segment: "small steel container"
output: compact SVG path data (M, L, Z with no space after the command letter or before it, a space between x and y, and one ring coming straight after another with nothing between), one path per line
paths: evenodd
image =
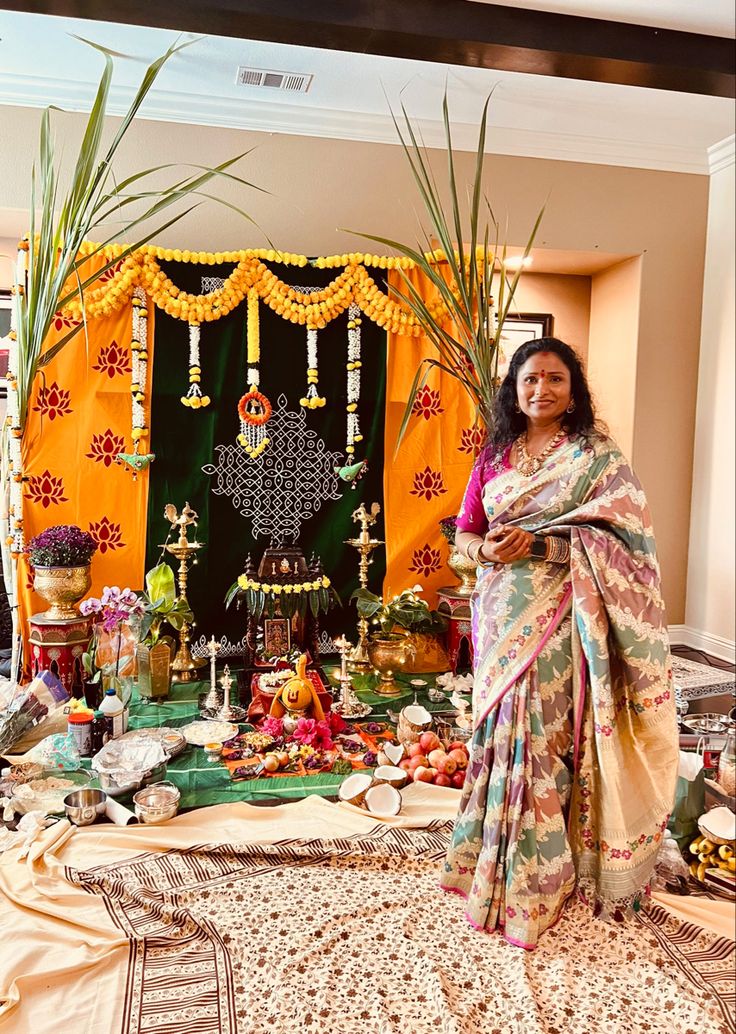
M133 799L135 807L135 813L140 822L148 824L162 822L172 818L177 814L180 800L180 791L172 782L164 781L146 786L133 795Z
M90 787L70 792L64 799L64 811L71 822L78 826L90 825L95 822L96 818L105 812L107 801L107 795L102 790Z

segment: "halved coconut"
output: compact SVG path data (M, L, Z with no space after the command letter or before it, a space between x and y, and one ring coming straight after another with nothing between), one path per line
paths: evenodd
M380 783L370 787L365 796L365 806L370 813L379 816L395 816L400 813L402 802L401 796L398 790L387 783Z
M373 774L376 783L382 783L391 785L397 789L401 789L406 783L408 779L408 774L402 769L394 766L386 765L381 765L375 769Z
M706 812L698 821L698 826L702 834L717 845L732 844L736 839L736 815L728 807L719 807Z
M340 786L338 792L338 796L339 800L352 804L359 807L363 805L367 792L373 784L373 776L369 774L357 772L347 777Z
M403 757L405 752L402 744L385 743L380 750L377 756L379 765L397 766L399 762Z
M432 720L431 714L421 705L415 704L405 707L401 712L401 716L410 724L416 726L418 730L424 729L430 725Z

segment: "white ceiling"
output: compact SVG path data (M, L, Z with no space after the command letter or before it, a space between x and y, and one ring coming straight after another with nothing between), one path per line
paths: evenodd
M727 99L498 71L218 37L203 37L168 63L142 112L143 118L330 138L396 143L396 134L389 111L404 103L428 146L442 145L441 101L447 87L456 146L473 150L484 98L492 91L487 151L499 153L705 174L733 152L734 101ZM156 57L177 37L173 31L0 11L0 104L38 107L53 103L68 110L88 110L101 67L100 55L74 38L74 33L134 57L117 63L112 113L124 111L146 63ZM733 32L733 0L712 0L697 6L690 0L665 0L645 8L634 0L535 0L494 0L511 5L644 22L722 35ZM286 93L262 87L242 87L235 84L238 65L314 75L308 94Z
M623 22L724 37L734 37L736 33L736 9L731 0L654 0L644 4L641 0L473 0L476 2Z

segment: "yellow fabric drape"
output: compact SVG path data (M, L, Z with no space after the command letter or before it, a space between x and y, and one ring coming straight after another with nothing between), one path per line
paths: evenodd
M387 598L417 583L424 587L424 597L432 607L436 603L435 594L439 587L458 584L456 577L446 566L448 547L437 524L442 517L457 514L483 431L476 423L476 413L471 401L457 380L437 368L433 368L425 386L417 397L398 455L393 457L406 404L414 377L423 357L438 358L436 351L426 338L388 334L385 428L385 462L384 487L387 564L384 593ZM434 289L418 270L405 273L425 300L433 299ZM388 282L393 289L402 290L401 274L391 271Z
M99 545L91 563L92 596L99 596L104 585L143 586L149 472L140 472L135 482L130 471L114 461L118 452L131 452L131 362L132 306L128 301L110 317L89 321L87 338L82 331L62 349L36 379L28 409L22 446L24 476L23 511L25 542L52 525L75 524L91 534ZM29 617L49 605L32 591L32 574L26 556L19 557L18 583L21 626L27 668ZM153 366L153 311L148 312L148 384L145 404L146 422L150 428L150 384ZM69 330L70 322L58 317L43 349L48 349ZM148 450L144 439L141 451Z

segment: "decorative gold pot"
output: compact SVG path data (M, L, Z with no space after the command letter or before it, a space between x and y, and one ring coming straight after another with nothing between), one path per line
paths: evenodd
M405 637L414 647L413 655L408 659L404 667L407 674L422 674L448 671L451 667L448 653L445 644L445 633L430 633L412 632Z
M396 682L394 678L394 672L404 666L414 656L415 648L407 637L399 634L390 633L383 635L375 635L368 640L368 654L370 662L380 676L380 681L374 692L379 695L388 696L397 696L402 694L403 690Z
M74 619L79 617L74 604L85 596L91 587L90 564L82 566L72 567L34 567L34 590L51 605L44 613L48 619L55 620Z
M172 652L167 642L160 642L153 646L138 644L136 652L138 667L138 681L140 697L150 699L162 699L169 695L171 680L171 664Z
M475 563L459 552L454 545L450 547L450 553L447 561L448 565L456 576L461 579L461 584L456 590L457 593L470 596L475 588L476 582L476 573L477 567Z

